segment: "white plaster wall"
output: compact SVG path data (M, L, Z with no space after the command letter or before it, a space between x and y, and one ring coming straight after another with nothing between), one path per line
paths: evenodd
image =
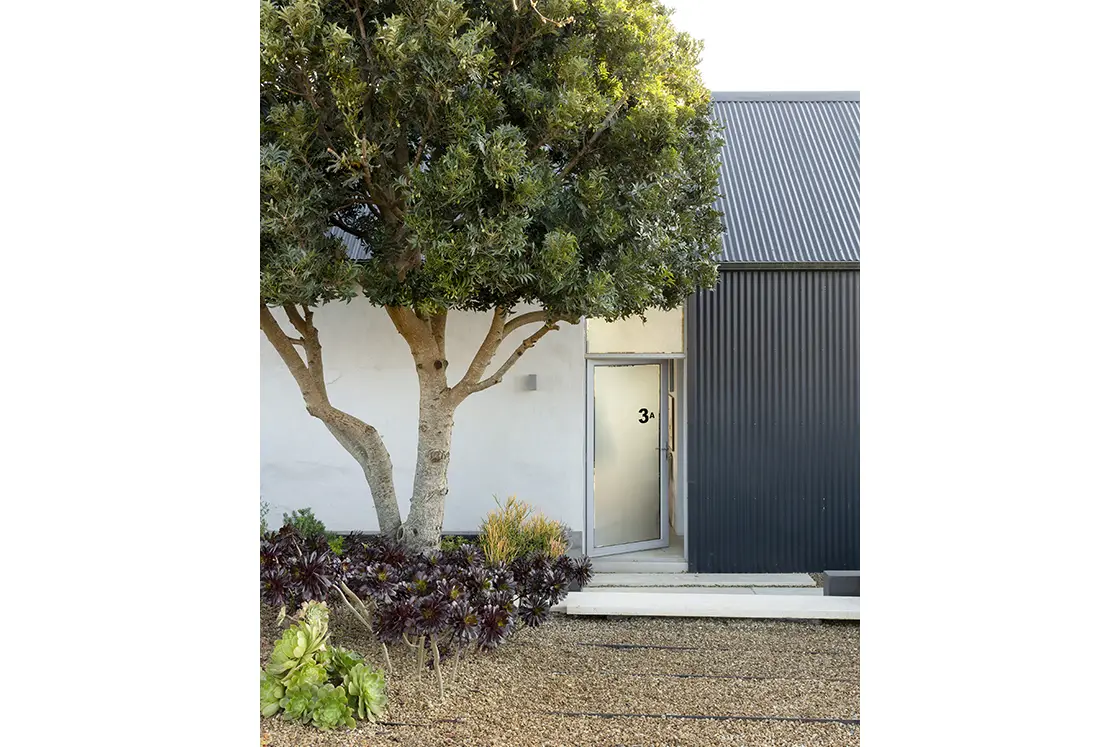
M468 397L456 412L444 529L449 532L475 530L498 496L516 495L578 531L584 531L584 341L582 327L564 324L548 334L509 371L499 385ZM270 344L261 333L261 499L273 506L268 523L278 526L282 512L309 506L330 531L376 530L377 522L369 491L359 466L318 421L306 412L297 385ZM407 346L383 311L359 299L349 304L331 303L314 314L323 345L325 375L332 404L365 420L379 430L390 452L402 518L407 515L415 462L418 384ZM451 312L446 330L450 382L461 377L488 328L489 314ZM492 371L536 325L521 328L498 352ZM525 390L525 375L537 374L537 391Z

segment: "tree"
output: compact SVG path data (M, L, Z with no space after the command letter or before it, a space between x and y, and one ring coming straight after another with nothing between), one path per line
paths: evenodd
M261 5L260 294L262 331L293 374L308 409L363 467L382 530L416 547L434 547L442 529L454 412L463 399L497 384L522 355L559 324L589 316L616 319L679 306L692 291L715 284L720 227L715 201L720 140L697 68L700 43L672 28L666 8L652 0L264 0ZM412 352L420 389L417 461L409 516L401 523L388 453L375 427L331 405L323 375L323 353L314 319L314 308L331 301L349 301L361 294L373 307L383 307ZM460 381L449 383L445 347L446 318L450 310L489 312L490 327ZM502 341L524 335L513 354L491 368ZM362 257L348 257L341 236L361 247ZM295 335L283 329L272 309L282 310ZM514 315L526 303L535 310Z

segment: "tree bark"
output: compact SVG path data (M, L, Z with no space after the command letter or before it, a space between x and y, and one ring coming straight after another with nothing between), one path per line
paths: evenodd
M410 509L407 520L403 524L404 543L416 549L423 550L438 546L443 526L446 498L449 492L448 475L455 408L456 404L446 387L440 389L421 379L416 465Z
M408 344L414 360L419 384L419 403L416 464L409 514L402 527L403 542L413 550L425 550L438 546L443 526L444 509L448 490L448 473L454 413L459 401L447 385L447 362L445 358L446 311L424 318L410 308L387 306L386 310L398 331Z

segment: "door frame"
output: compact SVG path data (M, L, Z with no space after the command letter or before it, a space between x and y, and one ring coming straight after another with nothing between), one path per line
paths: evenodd
M669 528L667 459L668 443L668 367L673 360L664 356L651 357L641 356L604 356L586 359L586 410L585 505L586 555L590 557L600 557L648 549L668 547L670 542ZM615 367L629 365L659 365L660 391L658 436L660 483L660 536L656 539L623 544L602 548L595 548L594 531L594 456L595 452L594 371L595 367Z

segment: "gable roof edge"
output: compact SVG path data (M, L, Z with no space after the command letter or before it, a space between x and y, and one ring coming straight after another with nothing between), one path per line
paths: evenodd
M860 102L860 91L841 91L837 92L817 91L800 91L796 92L784 91L756 92L734 92L713 91L711 95L712 101L843 101Z

